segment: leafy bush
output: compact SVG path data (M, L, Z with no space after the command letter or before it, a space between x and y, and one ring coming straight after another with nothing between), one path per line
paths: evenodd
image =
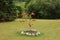
M1 21L5 21L9 20L10 21L15 19L16 13L16 8L14 4L13 5L13 0L0 0L0 19Z
M36 14L35 17L36 18L44 18L55 19L60 18L60 0L29 0L31 1L27 1L26 5L26 9L29 15L30 14L32 13L30 12L34 12ZM33 3L33 1L34 1L34 2Z
M17 17L20 18L21 17L22 9L20 6L16 6L17 10Z

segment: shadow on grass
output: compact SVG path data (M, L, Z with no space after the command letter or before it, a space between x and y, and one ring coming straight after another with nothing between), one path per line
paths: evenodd
M16 32L16 35L19 36L31 37L40 37L44 35L44 33L42 31L41 34L37 36L35 35L36 36L30 35L25 35L21 34L21 30L20 32Z

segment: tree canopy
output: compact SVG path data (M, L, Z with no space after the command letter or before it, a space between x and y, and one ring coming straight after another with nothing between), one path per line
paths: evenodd
M34 12L36 14L35 17L36 18L46 18L53 19L60 18L60 0L30 0L26 2L26 9L29 14L32 12Z
M16 16L16 8L13 3L13 0L0 0L0 20L14 20Z

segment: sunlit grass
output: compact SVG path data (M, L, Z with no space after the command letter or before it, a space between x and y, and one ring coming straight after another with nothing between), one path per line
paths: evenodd
M19 20L11 22L6 22L0 23L0 40L60 40L60 20L40 20L36 19L36 21L32 21L30 22L34 25L32 25L31 29L35 29L41 32L42 34L43 32L43 35L35 37L23 36L17 34L17 32L19 32L23 30L27 30L30 29L29 25L28 27L28 22L21 23Z

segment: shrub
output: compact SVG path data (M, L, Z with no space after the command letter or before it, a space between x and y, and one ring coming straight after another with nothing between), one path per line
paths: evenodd
M29 15L30 14L32 13L30 12L34 12L36 14L35 17L36 18L44 18L55 19L60 18L60 1L58 0L30 0L30 1L26 3L28 3L26 7L26 9ZM33 3L33 1L34 1L34 2Z
M8 21L12 20L16 19L13 17L16 16L16 8L14 4L13 5L13 0L0 0L0 19L1 21L5 21L10 20Z

